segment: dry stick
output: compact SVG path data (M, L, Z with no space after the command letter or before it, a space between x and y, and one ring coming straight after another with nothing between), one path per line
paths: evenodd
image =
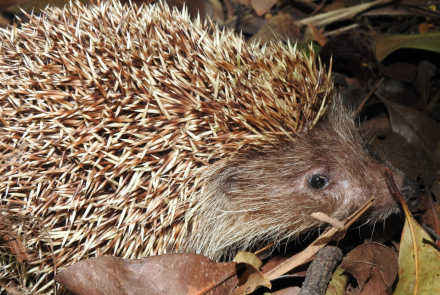
M324 231L324 233L313 242L304 250L300 253L281 263L276 267L265 273L266 277L270 280L272 280L284 274L294 268L300 265L325 246L329 242L333 239L333 237L349 228L355 221L373 205L374 201L374 196L364 204L364 205L351 215L344 220L345 229L338 229L334 227L329 228Z
M368 94L357 108L354 114L356 116L358 115L360 111L371 96L375 90L379 87L382 82L384 81L385 77L383 77L370 91Z
M257 255L263 252L274 245L274 243L272 243L262 248L255 252L254 251L254 255Z
M440 99L440 91L438 91L434 96L430 102L429 103L427 107L428 110L431 111L432 111L434 107Z
M424 229L434 237L437 241L437 242L440 241L440 235L438 234L432 229L427 225L426 224L422 224L422 228Z
M315 258L308 268L306 277L301 289L298 295L321 295L325 294L327 287L329 281L332 275L333 271L343 256L342 250L335 246L327 246L320 250Z
M348 31L356 28L360 26L359 24L353 24L346 26L332 31L328 31L322 34L323 36L327 37L340 34L340 33Z
M324 6L327 1L328 0L322 0L321 2L310 15L311 16L312 16L319 12Z

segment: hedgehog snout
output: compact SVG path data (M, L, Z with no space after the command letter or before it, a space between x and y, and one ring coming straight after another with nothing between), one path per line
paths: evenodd
M399 190L404 198L409 207L412 208L416 206L420 200L420 187L417 181L416 181L405 175L404 174L403 181L403 182Z
M415 180L409 177L404 173L395 168L390 164L386 165L393 171L393 178L397 187L405 201L409 207L409 208L413 208L417 205L420 200L420 187L419 183ZM394 197L392 198L398 203L396 198Z

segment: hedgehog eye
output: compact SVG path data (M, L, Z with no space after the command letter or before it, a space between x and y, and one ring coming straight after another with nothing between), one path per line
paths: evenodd
M320 175L312 175L308 180L308 185L313 189L319 190L324 188L329 184L329 180L326 176Z

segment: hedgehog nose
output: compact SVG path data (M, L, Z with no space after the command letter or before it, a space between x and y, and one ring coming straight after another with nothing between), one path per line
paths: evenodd
M415 207L418 203L420 199L420 187L418 183L414 180L406 176L404 176L404 178L402 186L400 189L400 191L405 200L409 207L410 208L411 208Z

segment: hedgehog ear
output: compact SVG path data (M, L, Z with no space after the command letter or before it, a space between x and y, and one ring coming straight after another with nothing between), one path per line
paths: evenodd
M241 189L240 188L239 181L236 180L239 180L235 178L234 175L232 175L224 179L220 185L220 187L223 193L224 193L227 195Z
M226 194L230 194L242 190L244 185L243 181L240 176L238 169L230 167L224 171L220 181L221 181L220 186L221 190Z
M241 164L236 165L238 167L230 167L223 172L220 181L219 186L222 192L226 195L232 196L238 193L240 194L249 189L250 177L249 177L252 172L248 169L246 169L246 165Z
M343 106L343 97L339 94L341 93L336 93L332 99L328 106L328 111L329 113L339 109L339 108Z
M318 124L328 124L330 120L329 119L336 115L336 116L340 113L340 109L342 105L342 99L340 95L336 94L331 100L329 104L327 105L324 113L320 119L319 118ZM302 130L299 132L306 133L313 129L316 124L315 122L311 121L307 121L304 125Z
M354 114L355 112L354 108L343 101L343 97L338 93L334 97L328 106L328 108L326 112L325 117L330 118L337 118L342 117L346 118L347 116L353 120L354 122L355 116Z

